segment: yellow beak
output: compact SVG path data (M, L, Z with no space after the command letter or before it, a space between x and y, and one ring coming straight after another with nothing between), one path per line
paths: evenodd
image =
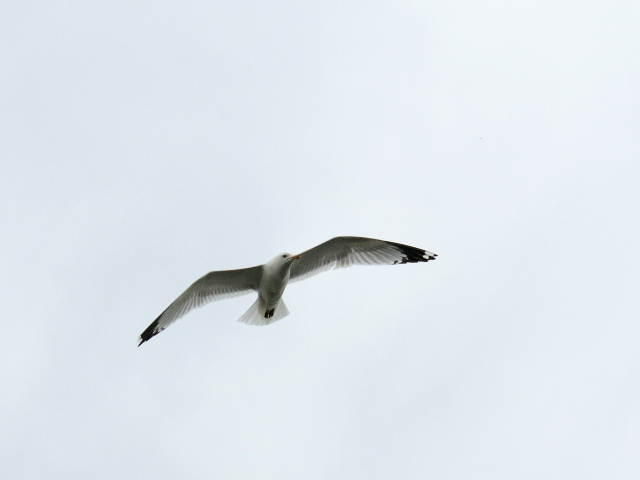
M300 255L295 255L291 257L293 260L298 259L300 259Z

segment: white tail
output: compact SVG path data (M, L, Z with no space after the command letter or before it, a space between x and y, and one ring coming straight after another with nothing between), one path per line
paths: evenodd
M289 315L290 313L282 299L280 299L275 309L273 316L269 318L265 318L266 308L265 304L261 302L259 297L254 303L237 321L250 325L262 326L271 324Z

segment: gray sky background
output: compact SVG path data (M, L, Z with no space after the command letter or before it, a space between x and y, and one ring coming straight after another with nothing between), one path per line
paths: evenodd
M0 470L6 479L203 479L640 479L640 349L638 240L640 236L640 4L636 2L192 2L4 2L0 7L0 277L2 307L0 349ZM299 252L337 235L370 236L418 246L440 254L429 264L337 270L288 287L284 297L292 315L268 328L251 327L235 322L255 299L249 296L212 304L192 313L139 349L135 338L189 284L207 271L259 265L282 251Z

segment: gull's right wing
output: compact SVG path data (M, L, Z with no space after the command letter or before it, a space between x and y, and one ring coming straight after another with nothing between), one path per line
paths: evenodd
M153 322L147 328L139 337L140 345L165 329L171 324L192 310L214 301L247 294L258 290L263 269L262 265L244 269L210 272L195 282L184 292Z

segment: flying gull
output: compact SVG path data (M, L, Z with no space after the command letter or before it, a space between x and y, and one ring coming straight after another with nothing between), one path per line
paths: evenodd
M139 337L139 346L153 337L190 311L213 301L258 292L258 298L238 321L251 325L268 325L285 317L290 313L282 299L283 293L288 283L299 281L333 268L343 268L355 265L391 265L424 262L435 260L436 254L414 247L392 242L361 237L336 237L298 255L282 253L263 265L242 269L210 272L195 282L158 316Z

